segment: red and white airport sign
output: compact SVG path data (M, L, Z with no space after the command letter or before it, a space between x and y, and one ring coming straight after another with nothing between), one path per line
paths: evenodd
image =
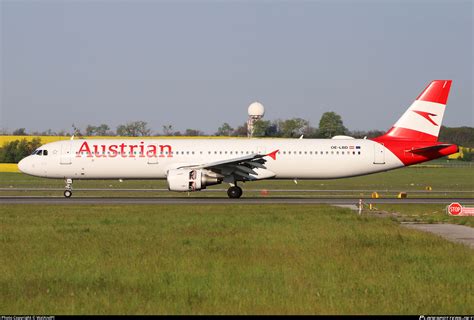
M474 216L474 207L463 207L460 203L454 202L455 203L451 203L447 208L447 211L449 215L456 216Z

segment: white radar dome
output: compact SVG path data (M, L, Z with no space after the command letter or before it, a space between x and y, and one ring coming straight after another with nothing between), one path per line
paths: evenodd
M253 102L248 108L248 115L251 116L259 116L263 117L264 113L264 107L261 103L257 102Z

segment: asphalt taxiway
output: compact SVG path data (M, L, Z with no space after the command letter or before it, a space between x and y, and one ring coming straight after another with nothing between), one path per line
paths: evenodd
M446 239L455 242L463 243L473 249L474 249L474 228L468 226L449 224L445 223L441 224L434 224L412 223L402 223L401 225L409 228L427 232L433 233Z
M188 197L190 198L179 197L79 197L66 198L62 197L28 196L2 196L0 199L0 205L5 204L60 204L64 205L71 204L86 204L99 205L104 204L111 205L134 204L191 204L195 205L204 204L321 204L344 205L351 205L359 203L359 198L313 197L245 197L238 199L232 199L221 197ZM403 199L393 198L382 198L376 199L362 198L363 203L382 204L443 204L448 205L453 202L458 202L463 205L474 205L474 198L407 198Z

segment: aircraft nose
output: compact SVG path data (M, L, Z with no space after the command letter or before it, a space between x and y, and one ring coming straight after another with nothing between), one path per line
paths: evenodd
M27 158L25 158L21 160L20 160L17 165L19 170L24 173L25 173L25 160Z
M30 160L29 157L27 157L20 160L20 162L18 164L18 169L23 173L27 174L31 174L32 165Z

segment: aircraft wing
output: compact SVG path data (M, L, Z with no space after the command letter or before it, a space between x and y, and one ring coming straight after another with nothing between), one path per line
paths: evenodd
M182 166L178 168L207 169L222 175L225 176L234 176L236 180L246 181L270 178L276 175L265 167L266 160L265 157L270 157L276 161L276 155L279 150L276 150L266 155L258 154L252 154L241 157L234 158L196 165L190 165Z

